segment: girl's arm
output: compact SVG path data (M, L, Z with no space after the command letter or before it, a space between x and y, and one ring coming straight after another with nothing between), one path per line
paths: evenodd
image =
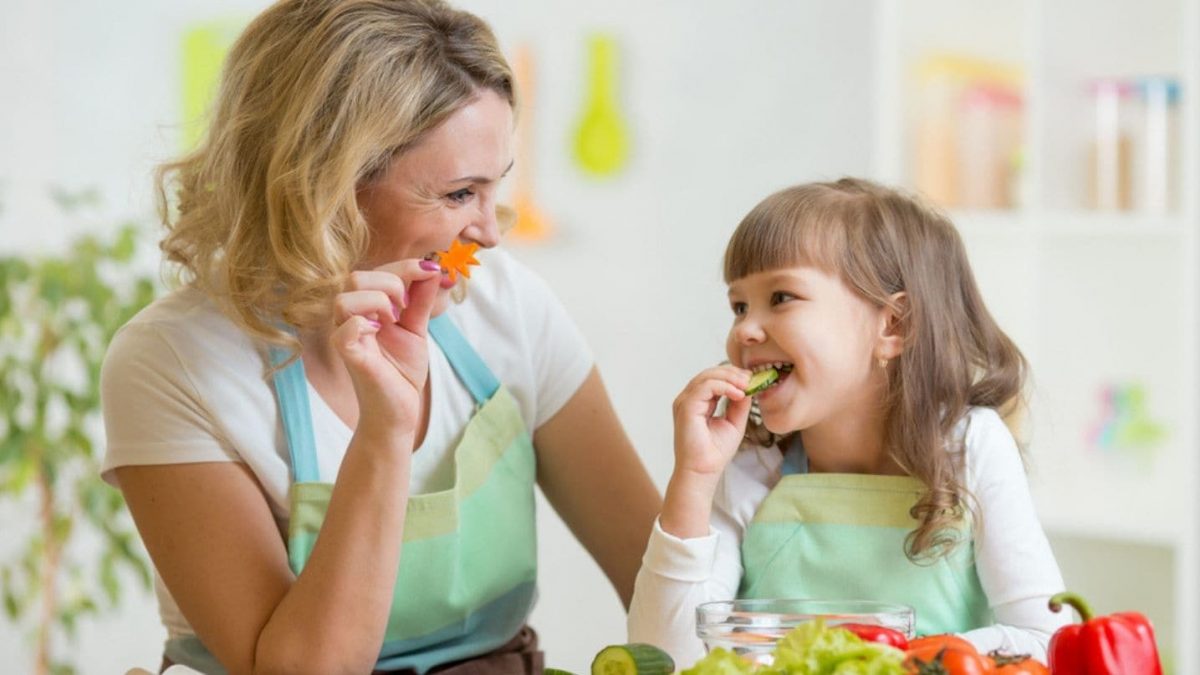
M657 521L638 576L627 625L629 641L653 644L670 653L680 671L690 666L704 654L703 644L696 634L696 607L701 603L735 598L742 574L740 546L747 523L745 513L753 514L755 507L746 508L745 498L754 499L768 491L763 484L734 465L726 473L717 489L717 495L712 508L711 525L704 536L682 539L666 533ZM737 510L729 495L737 495Z
M740 446L752 401L743 391L750 379L747 371L728 365L703 370L684 388L673 404L675 467L667 488L662 514L658 520L639 575L628 623L630 641L653 643L669 652L682 669L703 655L703 647L695 632L695 607L705 601L733 598L741 577L740 544L744 524L731 517L729 494L743 496L742 490L730 492L727 467ZM721 396L730 400L724 415L714 416Z
M984 652L999 649L1005 652L1030 654L1044 662L1049 639L1056 630L1071 620L1068 613L1053 613L1047 607L1050 596L1065 589L1062 576L1036 513L1019 451L1012 436L994 410L978 407L970 413L967 431L967 486L974 496L981 514L982 525L975 533L976 564L980 580L995 616L996 625L968 632L964 636Z
M549 502L609 578L625 607L629 607L635 579L653 521L661 506L661 499L619 422L597 370L593 367L583 383L561 409L534 432L533 439L538 456L538 481Z

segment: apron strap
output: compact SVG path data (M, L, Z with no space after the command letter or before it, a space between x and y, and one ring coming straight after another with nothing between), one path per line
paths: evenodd
M276 371L273 377L292 466L294 483L319 482L319 477L307 382L302 359L298 358L286 367ZM445 355L452 368L469 391L478 406L485 404L499 388L499 381L445 313L430 320L428 330ZM278 367L292 355L288 351L272 346L270 350L271 366Z
M305 372L301 358L297 357L290 365L276 371L273 377L291 462L294 483L318 482L319 477ZM270 352L272 366L277 367L289 358L290 353L272 345Z
M800 433L794 433L787 442L787 446L784 450L784 457L780 472L784 475L808 474L808 462L801 438Z
M431 319L428 325L428 331L435 339L459 378L470 392L477 405L481 406L489 400L499 388L499 381L464 337L445 312L444 313Z

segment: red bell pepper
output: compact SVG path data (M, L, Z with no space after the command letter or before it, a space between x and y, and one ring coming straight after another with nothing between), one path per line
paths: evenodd
M908 649L908 639L902 632L882 626L872 624L850 623L837 624L836 627L848 630L856 635L864 641L885 644L904 651Z
M1151 624L1145 616L1136 612L1123 612L1095 618L1086 602L1076 594L1065 592L1052 597L1048 605L1052 611L1060 611L1064 603L1070 605L1079 613L1082 623L1064 626L1054 634L1049 645L1048 662L1051 671L1057 675L1162 675L1161 665Z

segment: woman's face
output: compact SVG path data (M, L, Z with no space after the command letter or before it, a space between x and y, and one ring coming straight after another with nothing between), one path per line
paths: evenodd
M484 248L496 246L500 236L496 215L496 199L500 181L512 166L513 113L507 101L492 90L483 90L475 99L454 113L439 126L429 132L413 147L395 157L382 175L358 188L357 202L371 230L371 243L361 267L367 269L400 259L423 258L447 249L453 241L472 242ZM445 276L434 314L444 311L452 283Z

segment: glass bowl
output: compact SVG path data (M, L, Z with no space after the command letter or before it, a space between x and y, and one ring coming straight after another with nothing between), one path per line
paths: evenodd
M743 657L756 664L771 665L773 648L779 639L798 625L819 618L828 626L850 623L877 625L899 631L909 638L914 638L914 611L910 606L861 600L752 599L702 603L697 608L697 633L704 643L707 651L722 647Z

